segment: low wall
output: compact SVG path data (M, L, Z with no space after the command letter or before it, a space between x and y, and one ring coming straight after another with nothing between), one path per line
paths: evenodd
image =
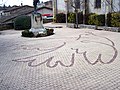
M110 27L102 26L90 25L80 24L79 23L78 28L82 29L80 28L85 28L98 30L102 30L116 32L120 32L120 27ZM72 28L76 28L76 24L70 23L69 22L68 27Z

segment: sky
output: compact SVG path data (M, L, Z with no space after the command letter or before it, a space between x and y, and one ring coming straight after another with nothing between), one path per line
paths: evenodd
M33 6L33 0L0 0L0 6L3 6L5 4L7 6L11 5L9 6L17 5L21 5L22 2L24 6L25 5L28 5ZM40 2L42 1L45 2L50 0L40 0Z

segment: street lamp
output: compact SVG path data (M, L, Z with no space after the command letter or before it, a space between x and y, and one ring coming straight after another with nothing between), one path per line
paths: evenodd
M79 4L81 3L76 0L74 1L75 5L76 6L72 5L71 5L75 10L76 17L76 21L74 27L74 28L78 28L78 8L81 8L79 7L80 5Z
M57 8L58 8L57 5L57 0L53 0L52 4L53 2L53 18L56 19L56 14L58 13Z
M67 19L68 15L67 17L68 11L68 1L70 0L64 0L64 1L66 5L66 28L68 25Z
M120 11L120 0L119 1L119 5L118 3L119 7L119 13Z
M107 0L105 2L105 26L107 26L107 15L108 9Z

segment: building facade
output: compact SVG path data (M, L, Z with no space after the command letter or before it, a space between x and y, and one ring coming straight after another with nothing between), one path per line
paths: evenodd
M111 12L120 12L120 0L89 0L89 5L90 9L89 7L89 12L92 13L103 14Z
M64 14L66 10L66 6L68 9L68 12L74 12L75 9L73 8L76 7L81 13L81 11L85 12L84 11L86 12L87 10L87 13L91 13L104 14L111 12L120 12L120 0L67 0L68 2L67 1L67 6L66 5L64 1L65 0L53 0L54 11L55 9L57 14L58 13L62 11ZM75 7L70 6L72 5Z
M49 18L53 19L53 9L48 7L41 7L37 9L37 12L41 13L44 20L45 19L49 19Z
M49 1L38 3L37 6L39 8L43 7L47 7L52 8L53 7L52 3L53 5L52 0L49 0Z

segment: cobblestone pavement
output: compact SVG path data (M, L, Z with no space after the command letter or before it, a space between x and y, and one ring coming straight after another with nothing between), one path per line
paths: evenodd
M100 31L88 29L76 29L66 28L63 24L63 28L55 28L55 34L51 36L38 38L29 38L21 37L21 31L9 30L5 31L1 31L0 40L0 90L120 90L120 54L119 56L120 48L120 33L104 31ZM45 26L55 27L58 24L45 24Z

